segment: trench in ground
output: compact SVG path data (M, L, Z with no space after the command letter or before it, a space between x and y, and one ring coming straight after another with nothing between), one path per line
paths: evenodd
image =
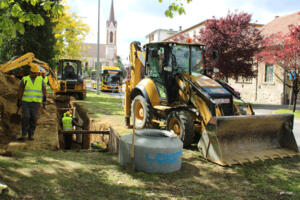
M74 150L87 149L92 149L105 150L108 148L109 138L111 136L104 134L66 134L64 135L59 132L63 130L62 125L62 118L65 112L69 110L72 114L72 118L76 119L77 124L83 126L83 128L75 126L75 130L98 131L111 131L109 124L102 123L100 119L91 118L89 115L89 111L77 103L73 97L65 96L60 96L62 97L57 97L55 101L57 110L58 126L58 133L59 143L60 149Z

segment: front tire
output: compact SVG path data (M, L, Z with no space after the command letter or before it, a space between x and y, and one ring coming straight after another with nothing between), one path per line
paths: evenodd
M148 128L152 127L151 124L152 117L150 111L151 110L150 105L143 96L139 95L137 95L132 102L131 107L132 111L131 109L132 117L134 114L135 120L135 128L137 129Z
M189 147L193 142L195 134L194 127L194 122L191 113L185 110L181 110L177 111L171 111L167 118L167 130L173 131L182 141L184 147Z

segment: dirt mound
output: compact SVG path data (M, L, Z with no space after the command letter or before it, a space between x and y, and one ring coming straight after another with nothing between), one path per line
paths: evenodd
M17 123L11 120L11 116L16 113L17 109L16 103L17 101L17 93L19 85L20 80L12 76L0 72L0 149L5 149L10 151L14 151L20 149L54 149L58 148L58 144L57 129L58 125L57 120L57 113L53 98L48 97L46 109L41 108L37 128L35 134L35 141L27 141L22 143L16 142L16 138L21 135L21 123ZM19 115L21 115L21 111L20 109Z
M17 99L17 92L19 84L19 80L12 76L7 75L0 72L0 146L6 144L10 141L14 139L20 132L20 124L11 123L10 120L9 120L12 114L16 113L17 109L16 105Z

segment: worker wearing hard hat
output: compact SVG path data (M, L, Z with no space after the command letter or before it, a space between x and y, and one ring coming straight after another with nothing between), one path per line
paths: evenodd
M39 75L40 73L39 66L35 64L31 64L30 75L26 76L21 80L20 85L18 92L18 98L17 105L19 108L22 104L22 136L18 140L25 140L27 135L29 140L34 140L34 132L36 127L36 123L38 119L38 115L41 102L46 102L46 89L44 81L43 83L43 78Z
M43 79L44 84L45 84L47 90L48 84L48 76L46 76L46 74L45 70L42 70L41 73L41 75ZM44 109L46 106L46 102L43 101L43 105L42 103Z
M70 111L66 111L68 112L65 112L62 118L62 123L64 132L65 131L71 131L73 130L73 126L77 126L78 127L83 128L83 126L78 124L76 118L72 118L72 115ZM65 134L63 135L64 141L65 149L71 149L72 139L72 134Z
M48 81L48 76L46 76L46 74L45 70L42 70L41 73L42 78L43 76L43 80L47 87Z

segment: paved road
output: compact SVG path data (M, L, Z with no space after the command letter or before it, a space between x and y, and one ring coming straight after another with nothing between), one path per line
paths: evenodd
M259 115L264 114L272 114L275 110L282 109L286 109L289 107L285 105L256 105L258 106L254 106L254 110L255 114ZM294 120L294 124L293 131L295 138L300 152L300 120L299 118L295 118ZM300 109L298 106L297 109L297 110Z
M124 91L117 93L108 92L104 92L102 93L107 94L115 97L122 98L123 100L124 96ZM87 88L87 89L92 91L96 91L96 89L92 88L88 82L86 86Z

